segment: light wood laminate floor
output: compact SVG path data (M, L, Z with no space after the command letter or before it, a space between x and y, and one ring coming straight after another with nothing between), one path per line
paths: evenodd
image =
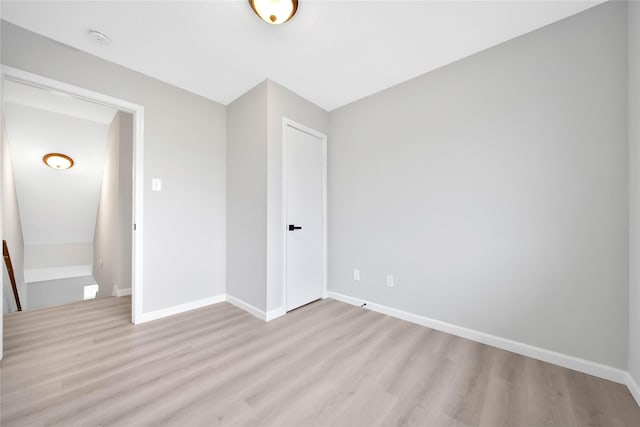
M130 298L107 298L4 316L5 355L1 366L2 426L89 426L98 425L143 426L253 425L266 426L372 426L377 425L458 426L640 426L640 409L624 386L331 300L318 301L266 324L226 302L184 314L136 326L130 324Z

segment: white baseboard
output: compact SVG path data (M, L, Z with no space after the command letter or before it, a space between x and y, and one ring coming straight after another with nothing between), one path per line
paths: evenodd
M270 321L282 316L286 314L286 311L283 306L278 308L267 312L266 315L265 321Z
M226 301L233 305L246 311L259 319L267 322L274 319L286 314L286 312L283 307L282 307L266 312L238 298L228 294L226 294Z
M130 288L122 289L116 288L116 297L120 297L124 296L131 295L132 289Z
M222 294L216 296L159 310L142 314L138 324L170 316L210 305L226 301L246 311L261 320L266 321L272 320L286 314L284 308L280 308L266 312L236 297L226 294ZM130 291L130 289L126 290L117 290L119 292ZM125 295L124 293L120 295L117 296Z
M627 383L629 375L626 371L602 364L575 357L489 334L418 315L386 306L366 301L334 292L329 292L329 297L336 300L360 307L365 302L367 309L454 335L543 361L623 384Z
M266 313L262 310L240 299L226 293L226 301L233 305L246 311L256 317L262 320L266 320Z
M626 377L626 384L629 390L639 406L640 406L640 386L631 375L628 371Z
M142 313L141 317L137 323L138 324L162 318L200 308L225 301L225 294L221 294L216 296L191 302L163 309L145 313Z

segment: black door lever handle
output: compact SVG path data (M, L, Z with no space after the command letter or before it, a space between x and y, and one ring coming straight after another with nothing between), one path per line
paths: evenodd
M289 224L288 226L288 230L291 231L302 229L302 227L300 226L296 226L292 224Z

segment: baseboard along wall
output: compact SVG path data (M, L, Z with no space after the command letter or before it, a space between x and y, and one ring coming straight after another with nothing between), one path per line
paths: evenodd
M265 321L269 321L279 317L287 313L283 307L277 308L277 309L266 312L240 299L226 293L226 301L244 310L258 318Z
M228 294L221 294L216 296L187 303L150 312L142 313L141 320L137 323L142 323L162 318L211 305L222 302L228 302L233 305L238 307L258 318L264 321L269 321L278 318L286 313L283 307L266 312L240 299Z
M333 299L359 307L366 303L365 308L374 311L437 330L461 337L543 361L623 384L627 384L628 371L549 350L478 331L462 327L390 307L366 301L335 292L329 292L328 296Z
M463 327L440 321L387 306L366 301L335 292L328 292L328 297L357 307L366 304L365 308L376 312L474 341L574 370L625 385L640 406L640 387L628 371L549 350ZM225 301L249 313L259 319L265 321L270 321L286 314L284 307L269 311L262 310L238 298L228 294L221 294L216 296L151 312L142 314L141 323L162 318Z
M225 301L225 294L221 294L216 296L166 308L150 312L143 312L140 317L138 324L162 318L200 308Z
M132 291L132 289L130 288L122 289L116 288L116 297L119 297L131 295Z
M635 380L629 372L628 372L626 376L626 384L630 392L640 407L640 387L639 383Z

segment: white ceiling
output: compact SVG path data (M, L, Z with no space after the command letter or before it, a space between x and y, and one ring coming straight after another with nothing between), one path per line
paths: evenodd
M323 1L301 0L297 15L289 22L280 26L269 25L259 20L245 1L179 1L167 2L145 1L3 1L1 3L3 19L64 43L222 103L227 104L266 78L272 79L327 110L331 110L477 52L584 10L603 1ZM88 37L88 29L96 29L108 34L112 41L107 47L96 45Z
M24 240L26 245L89 242L93 241L100 189L104 167L109 117L113 118L117 111L54 93L26 86L5 80L5 117ZM42 157L49 152L60 152L71 156L75 162L74 168L62 171L51 169L43 164ZM37 108L40 104L46 108Z

